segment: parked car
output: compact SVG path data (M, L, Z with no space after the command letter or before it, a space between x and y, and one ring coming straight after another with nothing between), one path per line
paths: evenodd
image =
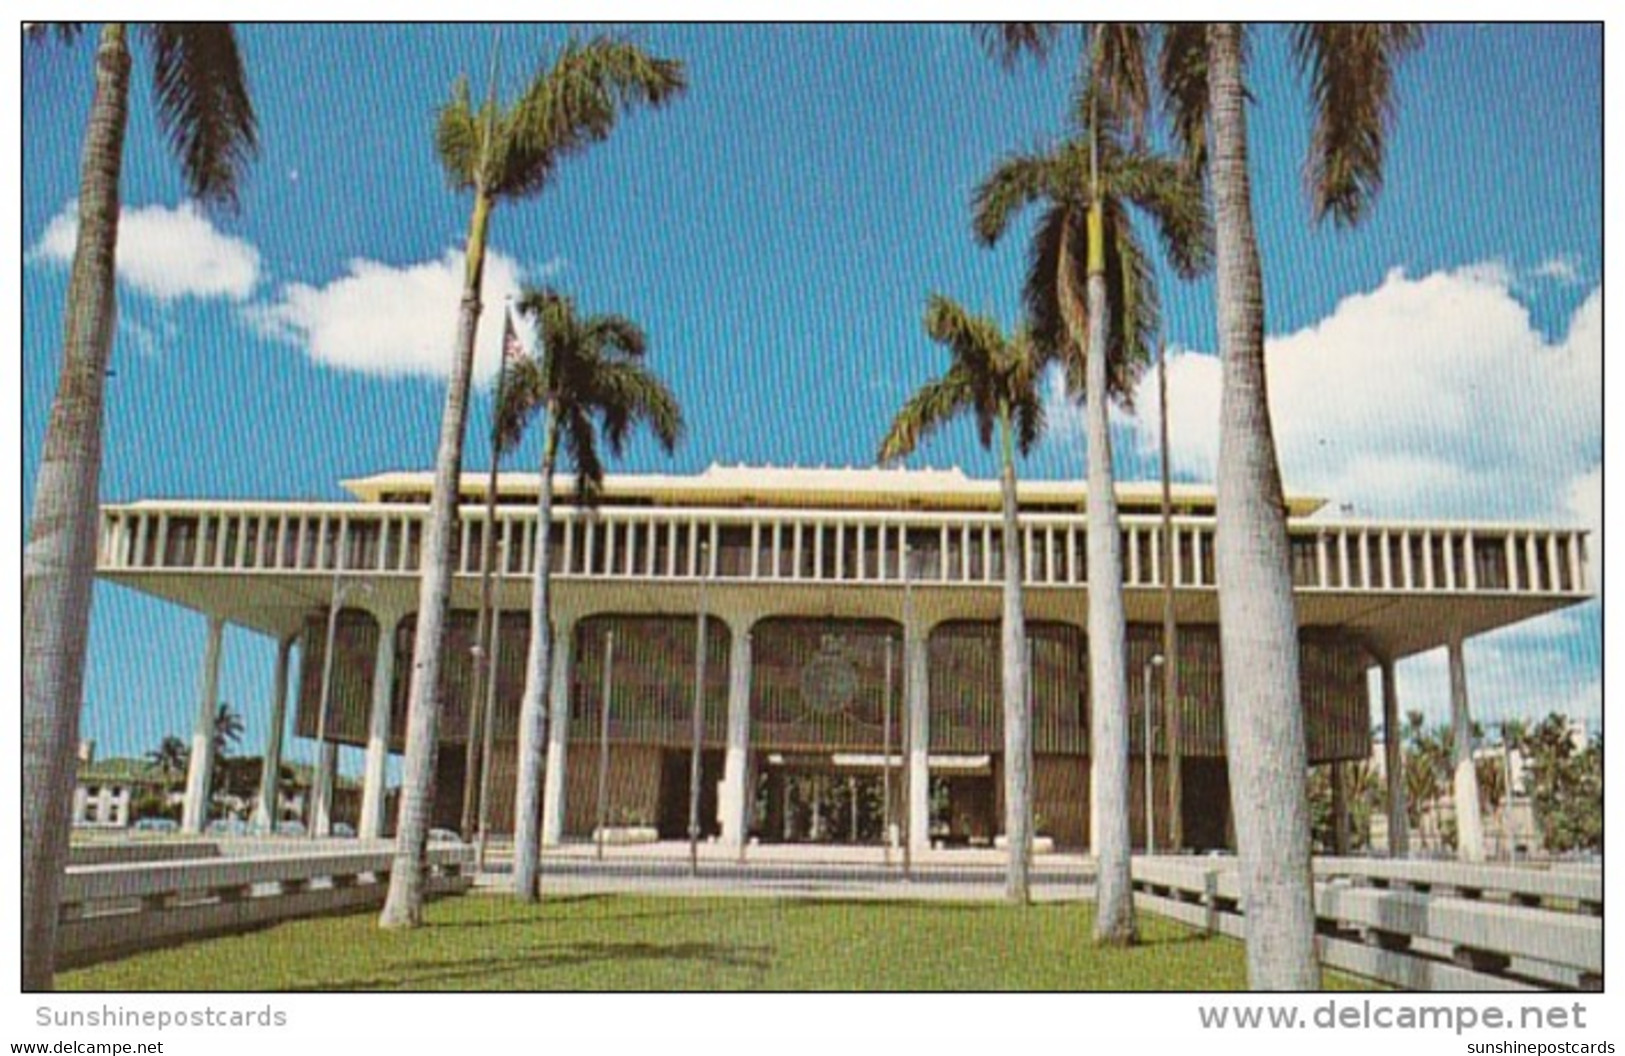
M334 837L349 838L353 838L357 835L356 830L353 826L345 822L337 822L332 825L331 833Z
M453 830L442 828L432 828L428 834L428 843L452 843L461 844L462 840L460 834Z
M179 824L173 819L165 817L146 817L136 821L132 829L137 832L164 833L174 833L179 831Z
M206 828L207 833L213 835L246 836L249 831L247 823L240 819L232 818L220 818L210 822Z
M303 837L308 833L305 826L301 821L291 820L280 823L276 829L276 834L283 836Z

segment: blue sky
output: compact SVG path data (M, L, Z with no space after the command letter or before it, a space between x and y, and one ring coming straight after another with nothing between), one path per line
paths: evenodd
M867 464L895 406L942 364L919 326L926 294L937 290L1015 324L1026 224L993 252L970 240L968 200L1001 154L1051 142L1064 131L1073 44L1045 66L1001 71L963 26L743 27L635 26L619 32L687 64L690 91L665 111L632 113L607 142L566 163L544 194L497 211L481 364L493 364L502 296L520 280L558 284L589 310L624 312L650 332L652 361L681 396L691 429L674 460L640 444L616 469L698 471L711 462ZM1352 231L1310 227L1301 176L1308 107L1279 30L1258 32L1251 71L1255 205L1264 262L1275 410L1288 485L1373 515L1526 518L1598 527L1601 505L1601 30L1588 28L1441 27L1404 68L1384 192L1368 223ZM107 501L169 496L341 499L340 478L432 464L469 199L450 191L432 151L433 114L463 71L483 87L494 38L490 27L351 27L244 28L240 33L264 144L235 217L193 212L153 123L146 52L138 53L125 170L120 302L102 483ZM89 96L92 41L25 48L23 63L23 500L27 507L56 376L80 142ZM189 724L203 639L202 617L103 585L94 610L84 729L107 753L143 751ZM1600 602L1468 643L1475 710L1488 719L1555 708L1600 715ZM1183 479L1209 480L1217 414L1212 285L1164 279L1163 296L1172 361L1175 467ZM221 693L247 713L249 746L261 743L274 649L253 634L230 633ZM555 26L503 30L500 84L509 99L566 34ZM1072 413L1052 401L1052 434L1023 469L1036 477L1080 476L1083 452ZM1118 420L1119 475L1152 475L1155 420ZM1401 665L1405 701L1443 715L1443 656ZM931 441L913 462L992 472L966 429ZM468 466L487 465L485 391L471 420Z

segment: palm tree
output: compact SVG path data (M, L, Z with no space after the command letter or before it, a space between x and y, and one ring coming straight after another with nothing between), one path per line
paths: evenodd
M1148 260L1129 219L1130 205L1152 218L1179 273L1192 278L1208 265L1209 235L1201 186L1179 164L1132 147L1116 114L1101 102L1101 88L1089 80L1078 94L1073 115L1077 137L1046 153L1010 155L976 191L975 230L983 244L997 243L1018 211L1038 203L1044 208L1031 238L1025 298L1040 353L1065 365L1071 392L1087 399L1088 622L1091 672L1091 787L1099 829L1090 838L1098 860L1096 940L1104 944L1130 944L1136 937L1130 876L1128 695L1119 521L1114 492L1107 401L1112 398L1126 407L1160 325L1159 303Z
M242 718L229 703L222 702L218 707L212 736L213 752L216 758L224 758L240 742L244 729Z
M128 25L110 22L100 30L95 65L95 85L81 159L77 238L69 281L61 373L44 443L24 559L24 685L23 988L46 991L52 985L59 890L66 859L98 525L103 401L116 313L114 278L123 152L129 106L131 56ZM240 175L257 146L256 122L232 28L219 24L151 24L137 30L150 49L158 124L176 155L190 193L206 205L235 208ZM82 27L57 27L58 38L72 42ZM42 40L50 31L35 25L28 33Z
M539 899L540 807L547 695L551 669L550 543L553 484L561 449L576 473L576 499L592 502L602 485L604 469L598 450L599 430L614 456L622 453L634 427L645 424L668 454L674 450L684 428L681 410L669 388L641 363L648 347L645 333L632 321L616 314L578 316L572 299L546 288L524 290L517 310L532 322L540 338L541 355L515 362L499 408L497 430L499 451L513 448L536 415L546 416L537 507L537 555L530 614L530 641L519 728L513 892L524 901Z
M421 922L426 842L430 819L440 707L437 697L444 629L448 610L462 452L486 247L492 211L501 202L534 196L551 185L561 162L609 136L622 110L639 105L658 107L676 97L686 87L681 62L653 57L628 42L597 38L565 45L552 64L539 69L514 105L504 109L493 96L481 107L472 102L466 77L455 86L451 101L441 109L436 132L437 153L455 190L473 192L474 202L465 252L465 276L425 538L409 697L408 725L395 861L380 926L415 926Z
M931 339L947 347L953 360L943 376L924 385L901 407L879 449L882 464L908 456L929 433L964 413L973 416L980 444L991 452L996 429L1001 461L1003 606L1001 626L1006 832L1009 847L1006 898L1023 905L1029 898L1029 872L1033 826L1030 763L1031 724L1026 690L1026 649L1015 465L1016 452L1027 453L1042 433L1044 417L1035 382L1043 364L1027 332L1007 338L991 318L970 315L959 304L935 294L928 303L924 326Z
M148 753L146 757L159 772L165 783L165 792L171 791L175 781L186 772L189 764L190 750L186 742L178 737L172 735L164 737L158 748Z
M1309 865L1309 823L1302 777L1306 754L1299 695L1297 634L1283 496L1266 390L1262 275L1252 214L1245 83L1246 31L1237 24L1183 24L1165 29L1161 61L1162 84L1176 135L1209 178L1215 211L1219 348L1222 364L1215 559L1221 624L1226 736L1242 886L1247 906L1249 983L1253 989L1310 989L1320 982L1313 949L1314 922ZM1361 220L1381 186L1385 141L1394 113L1394 72L1401 57L1420 43L1421 30L1409 24L1307 24L1293 29L1293 56L1310 83L1314 123L1306 176L1314 218L1351 226Z

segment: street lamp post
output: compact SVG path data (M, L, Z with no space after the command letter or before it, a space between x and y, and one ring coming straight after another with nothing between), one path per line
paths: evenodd
M1153 767L1153 725L1152 686L1154 670L1164 664L1163 654L1153 654L1143 669L1144 742L1146 837L1146 852L1148 856L1155 853L1155 805Z
M332 793L325 764L327 719L331 698L334 657L336 649L336 633L339 611L353 588L367 593L371 588L366 584L355 584L344 579L342 569L335 570L326 630L320 698L316 735L317 755L311 791L311 836L325 837L331 834L332 805L331 801Z
M690 875L698 875L698 842L700 834L700 786L702 775L703 705L704 700L706 648L706 586L709 575L709 550L706 541L699 541L697 545L699 584L699 602L697 607L694 700L692 716L688 826Z

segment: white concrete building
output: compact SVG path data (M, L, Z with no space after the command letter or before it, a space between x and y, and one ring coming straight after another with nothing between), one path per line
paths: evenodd
M576 509L563 478L552 537L555 657L543 823L548 842L589 835L602 820L680 835L686 828L694 686L703 682L701 793L706 834L725 840L873 839L894 825L912 842L990 843L1000 823L1002 745L996 684L1001 525L997 484L950 470L840 470L713 466L699 475L610 475L596 510ZM415 602L431 474L408 472L346 482L355 502L136 501L103 508L101 577L196 610L207 619L209 645L200 681L195 777L207 785L207 737L225 623L261 632L282 644L267 703L275 732L265 754L278 759L294 646L298 644L297 734L366 750L359 828L365 836L386 831L385 758L402 750ZM1387 727L1396 729L1400 708L1393 663L1427 649L1449 649L1455 722L1470 721L1464 639L1591 598L1584 531L1527 524L1383 522L1322 517L1320 500L1295 496L1288 504L1310 762L1365 759L1370 749L1366 671L1382 669ZM1162 585L1171 578L1178 621L1181 706L1172 717L1157 703L1149 721L1153 787L1183 789L1175 810L1156 792L1157 846L1218 847L1229 843L1210 488L1176 486L1171 553L1164 553L1156 484L1120 484L1136 791L1144 786L1146 687L1160 701L1152 659L1161 649ZM1073 482L1028 481L1020 485L1022 561L1032 650L1036 811L1061 847L1089 843L1083 486ZM503 474L494 526L485 523L485 474L465 475L447 646L436 824L456 827L471 760L469 691L483 533L495 530L501 620L491 788L496 826L511 827L516 729L536 546L535 475ZM328 715L319 720L329 614L337 600ZM1133 795L1135 841L1146 838L1145 795ZM699 612L706 614L704 654L696 642Z

